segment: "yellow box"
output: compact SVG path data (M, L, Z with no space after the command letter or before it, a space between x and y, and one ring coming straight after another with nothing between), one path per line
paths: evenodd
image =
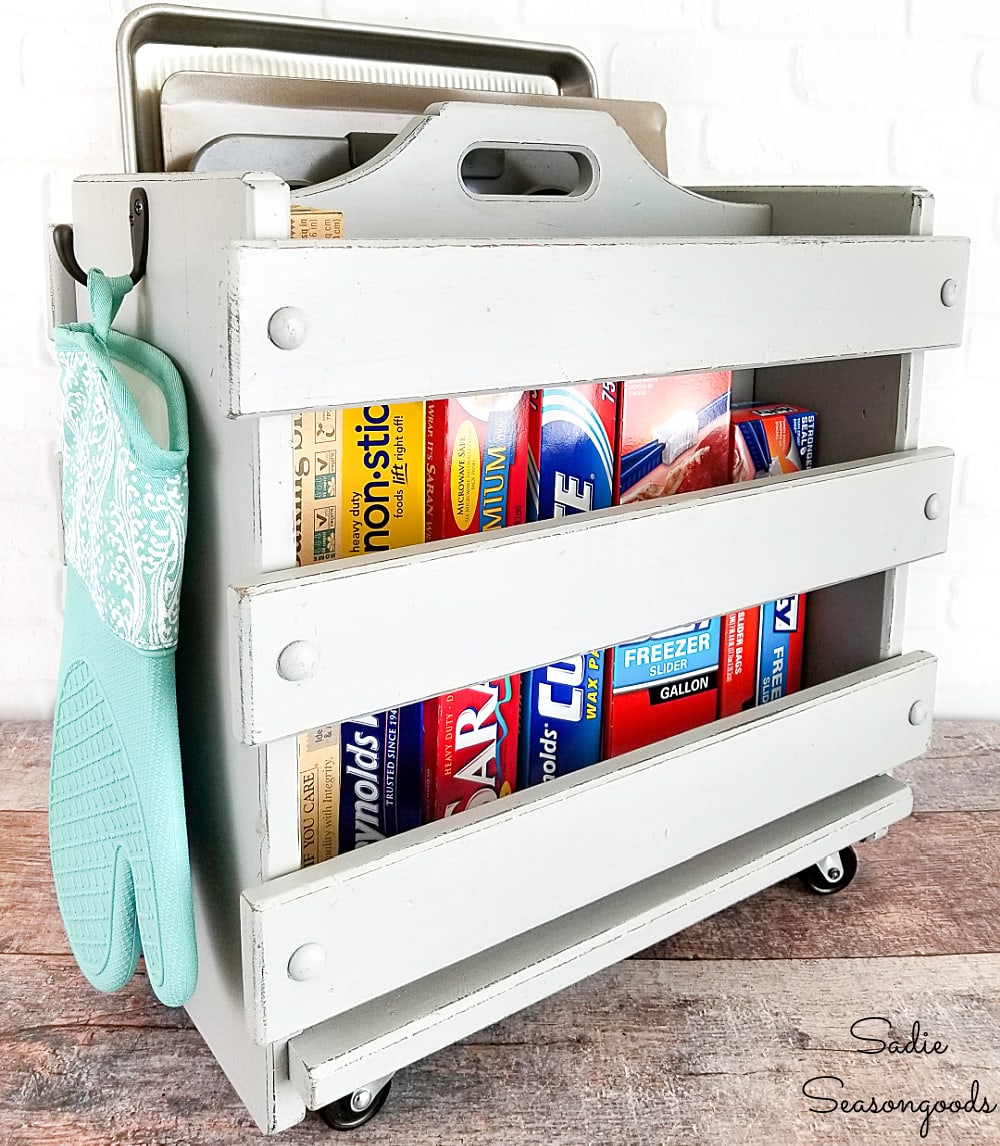
M293 451L297 564L306 565L341 557L384 551L423 542L425 514L424 407L420 402L370 406L343 410L309 411L293 416Z

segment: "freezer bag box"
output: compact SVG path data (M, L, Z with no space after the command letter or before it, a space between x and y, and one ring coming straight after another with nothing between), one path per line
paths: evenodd
M339 808L339 851L346 852L418 826L422 823L421 704L415 704L340 723L340 734L342 763Z
M766 603L760 607L760 631L756 698L759 705L798 691L801 686L806 595L795 595Z
M722 619L722 662L719 686L719 717L726 717L798 691L801 686L806 605L806 594L801 594L775 600L759 606L727 614Z
M437 820L493 801L512 792L516 782L520 695L520 677L511 676L453 691L423 705L423 812L425 821Z
M802 593L729 614L722 618L723 659L720 686L719 717L725 717L795 692L801 687L806 598ZM732 408L731 481L742 482L812 468L817 421L816 412L785 404L760 405L747 404Z
M812 469L817 418L816 413L801 407L782 404L763 405L741 404L733 407L731 418L733 431L731 447L730 480L736 482Z
M560 518L609 507L613 504L614 450L617 428L617 383L607 382L532 391L529 400L529 430L528 511L530 520ZM564 659L523 674L523 706L518 777L519 788L539 783L592 764L601 759L601 731L604 701L605 651L601 648Z
M528 518L533 521L557 518L609 507L614 503L614 461L617 426L617 383L605 382L567 387L555 387L529 392Z
M727 484L729 480L731 371L630 379L621 382L619 389L619 436L616 475L617 500L623 504Z
M567 658L522 675L524 698L517 787L522 788L554 779L599 761L602 756L602 717L604 706L605 651L601 649Z
M528 451L528 392L508 394L490 394L429 401L426 405L426 512L425 539L430 542L523 523L526 519Z
M713 721L717 714L720 649L720 618L713 618L655 635L644 640L616 646L610 659L605 728L605 756L612 757Z
M721 644L722 656L720 668L719 695L719 718L724 717L755 707L757 700L757 672L759 652L760 620L760 608L756 606L726 614L721 619Z

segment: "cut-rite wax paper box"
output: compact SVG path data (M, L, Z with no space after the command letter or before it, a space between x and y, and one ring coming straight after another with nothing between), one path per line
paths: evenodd
M729 420L731 372L719 371L696 374L625 380L619 386L617 499L622 505L729 483ZM715 720L717 710L720 621L716 618L699 621L646 639L616 647L609 655L607 670L604 756L614 756ZM669 582L663 584L664 599L669 593Z
M804 593L730 613L722 618L722 658L719 686L719 717L728 716L795 692L801 687L806 601ZM781 404L758 405L744 404L732 409L731 476L734 482L748 481L812 468L813 463L817 414L800 407ZM775 522L775 531L782 529L781 522Z
M529 393L467 396L427 402L426 417L426 541L433 541L490 531L524 523L527 511L528 429ZM518 675L463 687L423 703L423 809L425 821L438 819L498 798L515 789L517 769L521 682ZM469 585L470 601L476 586Z
M424 541L425 501L425 428L423 403L373 405L354 409L310 411L294 415L292 451L297 565L306 565L349 556L385 551ZM419 824L421 813L421 708L419 704L313 729L297 739L301 854L303 867ZM387 602L387 607L402 609L401 603Z
M614 459L617 428L617 383L608 382L532 391L529 404L528 515L530 520L559 518L606 508L614 503ZM540 783L600 761L604 695L605 652L602 648L575 655L525 673L522 679L523 699L518 778L519 788Z

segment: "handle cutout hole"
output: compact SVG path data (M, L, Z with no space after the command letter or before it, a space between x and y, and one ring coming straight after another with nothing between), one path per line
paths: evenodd
M460 167L460 179L465 190L475 197L580 197L590 192L596 181L596 167L589 155L581 151L524 146L474 147L463 156Z

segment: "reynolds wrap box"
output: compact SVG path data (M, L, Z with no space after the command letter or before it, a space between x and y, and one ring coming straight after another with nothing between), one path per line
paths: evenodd
M806 595L796 595L732 613L722 618L722 661L719 691L719 717L728 716L795 692L801 687ZM731 473L733 482L746 481L812 468L817 414L793 405L748 405L734 406L732 413Z
M495 800L513 791L516 782L520 679L514 676L459 689L424 704L424 767L423 809L425 821L436 820Z
M425 540L433 541L503 528L526 521L528 452L528 392L496 395L477 395L427 402ZM509 794L516 782L521 687L519 675L473 685L423 703L424 818L428 822Z
M384 551L424 541L425 461L424 403L380 404L354 409L302 412L293 417L293 457L296 557L299 566L360 554ZM297 737L299 785L301 862L305 867L419 823L421 804L420 749L420 704L337 725L325 725Z
M528 392L495 395L478 395L430 401L426 405L426 514L425 539L429 542L522 523L526 520Z
M605 732L605 755L611 757L691 729L715 719L718 701L718 671L720 656L720 619L714 618L659 634L645 640L617 646L613 649L610 674L612 678Z
M732 373L722 371L657 378L628 379L619 385L619 451L616 477L617 499L620 504L667 496L729 483L729 411Z
M340 728L341 760L341 786L339 806L339 852L345 852L419 826L422 821L421 704L416 704L341 723Z
M558 518L608 507L613 504L614 453L617 413L617 384L609 382L531 392L529 418L528 516L532 520ZM592 650L531 671L523 675L523 702L518 779L519 788L539 783L600 761L605 659L605 650Z

